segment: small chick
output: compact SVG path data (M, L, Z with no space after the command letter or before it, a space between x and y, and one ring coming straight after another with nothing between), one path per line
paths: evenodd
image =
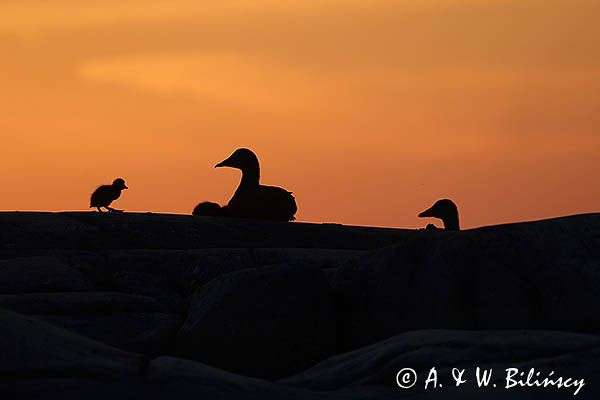
M427 217L432 217L441 219L443 221L445 230L459 230L460 228L458 210L457 205L451 200L447 199L443 199L437 201L433 206L419 214L418 217L422 218ZM437 229L434 224L429 224L426 229Z
M211 202L202 202L197 205L193 210L192 215L197 216L202 216L219 217L226 216L226 206L222 208L219 204Z
M103 185L99 187L95 190L91 196L90 208L97 208L99 212L103 212L101 208L105 208L111 212L120 212L124 211L111 208L110 205L111 203L119 198L122 191L129 188L125 185L125 181L121 178L117 178L119 179L115 179L112 185Z

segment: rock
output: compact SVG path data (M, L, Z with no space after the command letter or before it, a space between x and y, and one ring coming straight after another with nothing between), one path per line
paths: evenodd
M101 342L121 349L150 355L167 353L170 349L174 338L183 321L181 316L173 314L150 312L137 312L135 313L126 313L102 315L92 315L88 314L78 315L36 315L35 317L49 323Z
M168 285L163 277L159 275L149 273L133 271L120 271L112 274L113 284L118 291L129 293L142 294L146 295L153 294L162 294L169 292Z
M308 400L361 399L416 399L435 400L441 398L523 400L538 398L556 400L573 397L573 388L503 388L503 368L515 367L525 371L532 367L546 375L552 370L559 376L587 379L577 398L596 399L600 394L600 388L593 384L600 371L597 360L600 355L600 340L598 336L558 332L530 331L485 331L422 331L406 333L356 351L328 359L298 374L275 383L236 375L189 360L163 356L152 360L139 355L118 350L31 318L0 310L0 329L3 335L0 344L0 397L5 398L32 399L84 399L100 400L108 398L115 400L138 398L147 399L195 399L202 397L213 399L267 400L272 399ZM458 388L451 384L425 391L423 383L431 366L436 366L440 382L452 382L452 368L468 368L464 376L470 381ZM419 384L410 390L400 390L396 384L396 373L409 365L419 373ZM473 367L477 365L483 368L494 368L491 384L498 383L498 388L483 389L476 386Z
M77 249L95 247L95 243L98 239L98 229L92 225L58 213L30 212L1 212L0 217L0 257L8 256L13 257L24 251L30 251L34 249Z
M335 330L330 289L320 269L279 265L235 272L217 278L200 288L193 297L187 319L177 338L177 354L244 375L267 378L281 377L302 369L335 352Z
M68 373L81 377L91 377L108 379L113 378L125 379L138 376L145 362L144 357L115 349L37 320L8 311L0 310L0 329L2 336L0 343L0 354L2 354L0 365L0 375L4 378L11 376L15 378L22 378L42 376L57 376Z
M107 288L110 276L105 259L102 255L96 252L88 251L63 251L60 252L66 260L67 265L76 270L84 274L96 287Z
M364 251L325 249L308 249L286 248L276 249L272 248L240 249L227 249L205 249L191 250L178 262L182 265L181 270L180 287L183 294L191 294L199 287L222 275L239 270L278 264L283 264L324 268L336 268L365 253Z
M68 292L66 293L33 293L13 295L0 295L0 307L24 314L65 315L75 314L84 315L91 315L119 313L152 312L167 312L166 308L154 299L150 297L113 292Z
M114 400L140 398L149 399L196 399L200 396L215 399L310 399L319 397L306 391L232 374L189 360L161 357L151 361L140 355L119 350L34 319L8 311L0 310L0 329L2 336L0 343L0 397L7 399L95 399L100 400L109 398Z
M92 282L95 287L103 289L107 287L107 281L110 276L107 269L105 258L99 253L91 251L83 251L71 249L42 249L40 250L32 250L27 252L28 256L44 257L54 259L60 263L70 267L82 273Z
M318 392L323 391L331 392L351 388L387 386L397 391L396 376L403 368L411 368L418 372L419 382L410 392L424 396L433 392L438 398L461 398L465 395L479 394L479 399L504 389L507 368L517 368L527 374L532 367L540 373L540 379L547 377L551 371L555 372L554 378L560 376L578 379L584 378L587 382L578 395L587 398L594 398L594 393L600 393L600 387L590 388L590 384L600 372L600 367L596 361L600 354L600 336L562 332L538 331L463 331L432 330L408 332L351 352L333 357L298 374L279 381L279 383ZM548 398L560 392L558 398L568 398L573 396L573 388L514 388L505 392L517 398ZM489 390L478 388L475 382L476 367L483 369L494 369ZM425 390L424 384L431 367L435 367L441 388ZM466 371L463 376L468 382L459 388L455 387L452 377L453 367ZM497 383L497 389L492 388Z
M191 216L144 213L105 213L89 212L43 213L18 212L0 214L0 258L6 255L11 256L30 249L69 249L88 250L129 249L177 249L184 250L198 248L269 248L288 248L292 247L303 248L351 249L370 250L392 244L411 234L411 230L343 226L339 224L324 224L290 223L230 218L196 218Z
M254 399L258 400L269 399L323 399L322 395L305 390L281 385L276 385L263 380L237 375L193 361L171 357L158 357L150 362L147 379L149 383L159 385L170 393L169 398L183 398L196 399L198 394L210 399Z
M279 264L283 263L291 265L303 265L314 266L322 269L333 268L337 268L358 257L367 253L366 251L356 250L320 249L284 248L262 248L253 250L257 266Z
M179 278L179 285L181 292L185 295L191 295L201 286L218 277L234 271L256 267L256 261L251 249L200 249L189 251L179 262L181 265L181 274Z
M33 292L66 292L93 291L94 287L88 278L80 272L61 263L57 259L46 257L22 257L0 261L0 294L30 293Z
M0 311L0 398L121 399L141 398L214 399L432 399L560 399L572 397L572 391L561 389L484 390L472 386L456 388L451 385L451 368L508 368L539 368L539 372L586 379L586 385L576 398L600 399L600 386L593 384L599 375L599 319L600 214L587 215L453 232L430 232L307 224L159 215L76 213L0 213L0 305L35 315L90 337L7 311ZM407 391L396 387L395 373L406 366L418 370L421 385ZM191 307L185 321L172 310L163 296L190 296ZM192 360L161 356L174 353L249 375L281 380L274 382L229 373ZM427 371L435 365L444 388L423 391ZM148 354L132 354L104 345L97 340ZM449 330L420 330L416 328L453 328ZM352 353L338 354L346 349L358 349Z
M185 309L185 302L183 298L172 289L162 274L155 274L133 271L120 271L113 274L112 282L115 289L122 292L147 296L152 297L165 306L170 312L183 313Z
M148 249L122 249L120 250L108 250L102 253L106 256L106 262L108 266L113 272L126 271L161 274L167 277L169 273L178 274L177 265L172 262L179 260L185 252L178 250Z
M600 287L600 248L597 234L589 231L597 225L578 224L534 223L456 232L419 232L397 245L382 249L352 261L329 276L330 283L334 287L343 345L345 349L357 348L405 331L430 328L461 329L529 329L573 330L584 332L600 332L600 319L597 314L600 304L597 294Z

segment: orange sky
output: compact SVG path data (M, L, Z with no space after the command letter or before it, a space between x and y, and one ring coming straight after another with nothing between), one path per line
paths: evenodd
M413 228L428 223L415 217L438 198L450 197L458 203L464 228L600 210L600 7L599 1L567 0L225 0L218 2L183 0L1 0L0 7L0 133L2 140L0 210L86 210L92 189L121 175L131 188L115 206L130 211L189 213L201 199L225 203L238 185L239 171L212 168L239 146L253 148L261 160L263 182L293 190L299 204L298 220Z

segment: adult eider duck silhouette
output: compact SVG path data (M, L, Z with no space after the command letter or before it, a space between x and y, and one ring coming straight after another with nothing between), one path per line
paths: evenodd
M422 218L427 217L432 217L441 219L443 221L445 230L460 230L458 209L455 203L449 199L440 199L433 206L419 214L418 217ZM426 229L438 229L435 225L429 224Z
M111 203L119 198L122 191L129 188L125 185L125 181L121 178L117 178L111 185L103 185L99 187L95 190L91 196L90 208L97 208L99 212L103 212L101 208L105 208L111 212L122 212L123 210L114 209L110 207Z
M216 203L212 202L201 202L193 209L192 215L197 216L201 216L222 217L227 216L227 206L223 207Z
M260 169L258 157L250 150L245 148L239 148L229 158L215 165L215 168L222 167L228 167L240 169L242 173L241 181L235 193L226 206L228 216L236 217L288 221L296 220L294 216L297 210L296 202L291 192L278 187L260 185Z

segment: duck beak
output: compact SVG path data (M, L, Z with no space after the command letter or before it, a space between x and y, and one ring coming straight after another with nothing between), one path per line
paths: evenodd
M434 207L432 207L424 211L419 214L418 215L419 218L428 217L433 217L434 215Z
M123 189L129 189L128 186L124 185Z
M224 167L226 167L231 166L229 162L230 160L229 158L215 165L215 168Z

